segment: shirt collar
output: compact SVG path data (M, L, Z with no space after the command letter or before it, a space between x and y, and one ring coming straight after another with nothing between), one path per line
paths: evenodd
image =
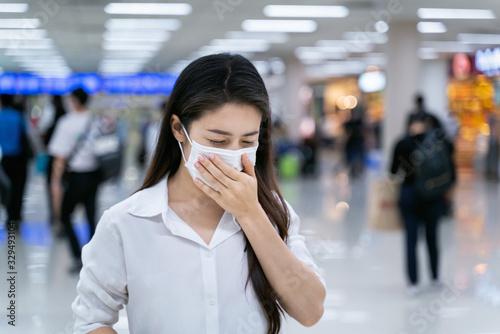
M168 216L173 217L167 214L169 210L168 203L168 195L167 180L169 175L169 171L159 182L152 186L144 189L136 193L137 197L127 212L138 217L151 217L161 215L165 225L173 234L190 239L207 247L207 246L195 232L184 222L171 219L167 219ZM238 232L241 228L233 214L225 212L208 247L212 248L233 234ZM174 212L171 213L176 216Z
M135 200L132 205L127 212L135 216L142 217L152 217L168 211L168 197L167 184L168 172L159 182L152 186L144 189L138 192Z

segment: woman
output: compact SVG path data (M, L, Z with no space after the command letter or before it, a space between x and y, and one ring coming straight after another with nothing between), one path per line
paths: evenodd
M303 237L298 234L299 218L287 201L283 199L274 175L269 100L265 86L255 67L240 55L219 54L203 57L191 63L179 76L166 107L155 153L142 187L130 197L112 207L103 214L93 238L83 249L83 267L77 289L78 295L72 306L75 316L75 333L116 333L110 328L118 319L118 310L126 303L130 333L279 333L285 312L307 327L315 324L322 317L325 294L324 282L305 245Z

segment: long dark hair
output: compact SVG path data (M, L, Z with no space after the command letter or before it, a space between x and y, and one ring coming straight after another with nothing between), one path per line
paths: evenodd
M270 107L268 94L263 80L251 62L240 55L223 53L201 57L189 64L179 76L164 110L158 144L142 185L137 191L153 186L163 178L169 171L171 176L176 173L181 161L181 151L171 130L170 120L173 114L177 115L188 131L192 122L202 117L204 113L216 110L228 102L254 106L262 115L259 137L259 146L256 157L255 171L258 184L258 200L272 223L277 229L284 242L288 238L289 212L280 191L274 172ZM247 255L249 271L245 288L251 280L253 287L267 319L268 327L267 334L277 334L281 327L281 315L286 315L277 295L267 279L249 241L245 236L246 242L245 251Z

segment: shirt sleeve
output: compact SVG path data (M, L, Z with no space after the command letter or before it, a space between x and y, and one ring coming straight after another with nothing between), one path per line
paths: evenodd
M78 294L71 306L74 313L73 317L75 321L74 334L84 334L101 327L112 327L118 320L119 312L128 301L128 295L123 245L117 231L113 231L111 214L107 209L102 216L97 226L96 231L90 242L83 247L82 252L83 267L80 273L80 279L77 285Z
M65 119L61 119L56 126L48 147L48 153L52 156L56 157L67 158L70 154L73 148L76 144L74 140L74 134L70 133Z
M320 280L326 291L326 284L324 279L319 268L315 263L305 243L305 237L299 233L300 225L300 217L296 213L290 204L285 200L289 210L290 214L290 225L288 231L288 236L287 245L294 255L301 261L305 264L312 270L313 270Z
M398 173L400 166L400 159L402 155L402 151L401 148L402 144L401 141L397 143L394 149L391 167L390 172L395 175Z

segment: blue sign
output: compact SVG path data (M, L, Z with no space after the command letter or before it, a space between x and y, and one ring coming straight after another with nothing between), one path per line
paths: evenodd
M76 73L64 78L45 77L24 73L3 73L0 77L0 93L26 95L36 95L40 94L61 95L68 93L77 88L83 88L87 93L92 94L100 93L107 94L124 94L139 95L170 94L177 79L176 75L165 73L160 74L156 73L143 73L128 75L118 75L102 76L97 73Z

